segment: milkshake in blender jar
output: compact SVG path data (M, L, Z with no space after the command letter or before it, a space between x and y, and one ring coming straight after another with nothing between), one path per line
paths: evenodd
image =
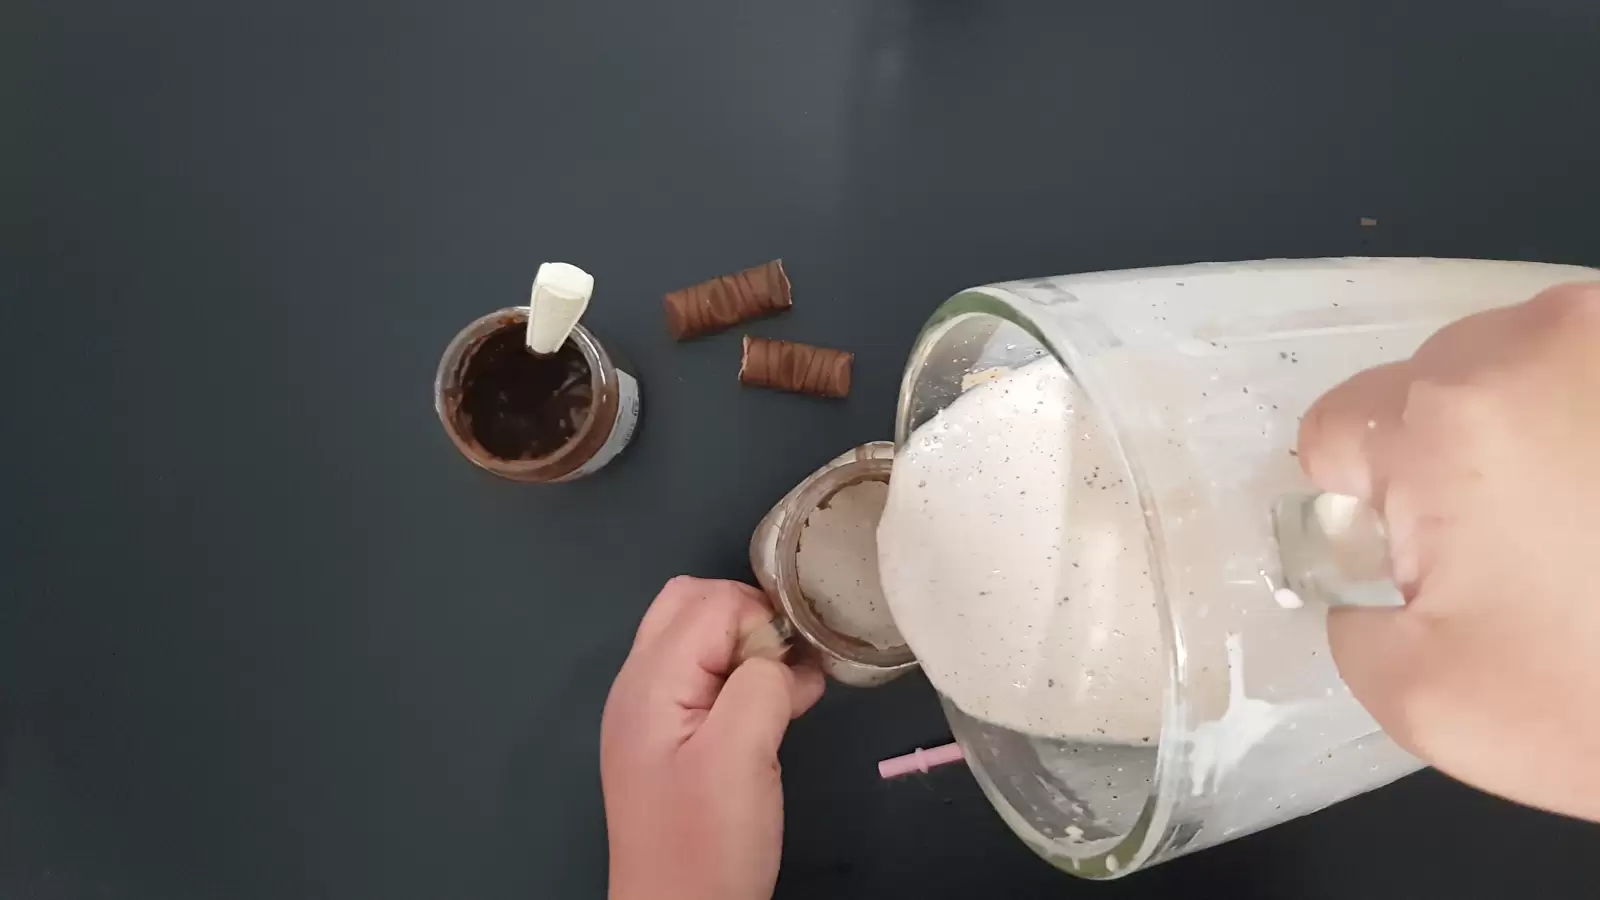
M1081 275L995 285L963 292L940 306L916 342L900 391L894 472L878 536L881 581L897 626L941 697L954 733L981 787L1012 829L1051 863L1083 877L1113 877L1311 812L1396 779L1421 765L1387 738L1341 682L1328 650L1324 602L1304 603L1287 587L1271 511L1283 497L1310 490L1294 455L1300 416L1320 394L1363 368L1407 357L1439 327L1468 314L1521 301L1554 284L1600 277L1594 270L1547 264L1431 259L1331 259L1202 265Z

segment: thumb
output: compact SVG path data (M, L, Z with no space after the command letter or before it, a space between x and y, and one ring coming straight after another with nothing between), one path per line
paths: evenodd
M729 749L734 755L763 761L774 759L791 717L796 679L795 673L785 664L765 658L746 659L728 678L694 740Z

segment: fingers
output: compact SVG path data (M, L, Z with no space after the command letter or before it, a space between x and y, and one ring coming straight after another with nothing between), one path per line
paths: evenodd
M1380 504L1386 499L1384 489L1388 477L1382 450L1402 428L1406 400L1414 377L1411 362L1396 362L1359 372L1318 399L1301 422L1298 453L1306 474L1323 490L1354 496ZM1348 608L1331 610L1328 619L1329 641L1341 676L1357 699L1394 738L1405 746L1404 711L1397 686L1405 683L1405 670L1413 656L1414 629L1405 609Z
M1324 395L1310 409L1302 421L1299 436L1299 458L1308 476L1323 490L1369 499L1374 497L1382 474L1373 466L1379 441L1394 433L1400 424L1411 376L1410 363L1396 362L1360 372Z
M756 658L745 661L728 679L694 741L724 749L736 759L773 760L791 719L815 702L821 693L821 673L811 668L809 673L768 659Z
M688 602L703 595L705 582L699 579L681 575L669 580L658 593L642 617L635 636L634 647L641 647L656 638Z
M754 588L732 582L705 582L709 586L702 595L682 604L672 619L661 628L659 635L640 647L659 665L662 675L695 670L720 678L728 675L734 670L737 647L744 636L768 626L772 614L762 594Z
M790 667L795 677L791 697L791 718L797 718L802 715L818 702L824 693L825 681L822 671L815 663L806 662Z
M1440 329L1419 347L1413 359L1435 379L1447 383L1478 378L1503 362L1537 343L1528 339L1550 323L1545 313L1550 307L1549 297L1560 295L1558 288L1546 291L1524 303L1486 310L1458 320Z
M761 591L739 582L698 579L680 576L667 583L643 618L625 668L630 680L648 686L651 707L672 718L682 710L709 711L722 688L724 680L736 667L737 648L745 636L769 626L771 611Z
M1425 620L1409 609L1341 608L1330 611L1328 621L1330 647L1340 674L1357 700L1398 743L1415 753L1405 699L1417 678L1418 667L1426 665Z
M689 608L700 604L709 597L717 598L715 602L726 604L730 599L727 594L740 594L765 606L765 596L758 590L743 583L725 580L703 579L680 575L669 580L646 611L637 630L634 644L636 648L646 645L662 634L670 624Z
M1445 326L1423 343L1411 360L1384 365L1359 373L1321 397L1302 419L1298 454L1307 473L1322 489L1372 499L1386 477L1382 464L1384 443L1392 440L1405 416L1412 383L1420 374L1426 380L1445 385L1473 382L1517 354L1548 354L1543 344L1532 336L1557 331L1579 331L1563 325L1595 320L1600 309L1600 284L1567 284L1548 289L1526 303L1484 311Z
M667 583L644 617L620 680L636 687L629 693L643 701L639 714L653 721L696 724L730 701L737 712L721 714L720 718L751 715L758 719L781 715L784 723L813 706L823 693L823 675L814 662L791 666L764 658L738 661L738 648L746 636L771 627L771 611L761 591L741 583L679 577ZM773 740L782 739L781 727Z

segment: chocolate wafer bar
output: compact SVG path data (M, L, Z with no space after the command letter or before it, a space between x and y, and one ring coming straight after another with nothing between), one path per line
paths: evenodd
M669 332L680 341L721 331L747 320L786 311L792 306L791 285L779 259L736 273L722 276L664 295L664 306Z
M821 397L842 398L848 395L851 384L853 353L805 344L745 335L739 378L743 385L774 389Z

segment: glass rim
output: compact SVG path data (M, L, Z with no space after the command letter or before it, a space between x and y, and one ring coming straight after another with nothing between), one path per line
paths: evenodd
M1041 834L1025 835L1021 828L1032 830L990 784L987 775L972 767L981 787L1014 832L1047 861L1071 874L1088 879L1111 879L1143 867L1163 849L1177 829L1171 827L1181 787L1188 702L1183 675L1184 645L1170 610L1166 584L1166 552L1158 524L1159 516L1140 466L1123 444L1121 423L1083 356L1079 339L1048 317L1032 316L1027 307L1036 303L997 285L966 290L942 302L919 331L903 378L896 412L895 441L897 451L910 436L914 387L934 346L958 323L976 316L990 316L1022 329L1041 346L1083 390L1092 412L1110 435L1113 451L1124 468L1133 496L1138 499L1143 525L1143 540L1161 637L1165 677L1155 765L1140 811L1133 824L1108 847L1080 856L1072 855L1061 842Z

